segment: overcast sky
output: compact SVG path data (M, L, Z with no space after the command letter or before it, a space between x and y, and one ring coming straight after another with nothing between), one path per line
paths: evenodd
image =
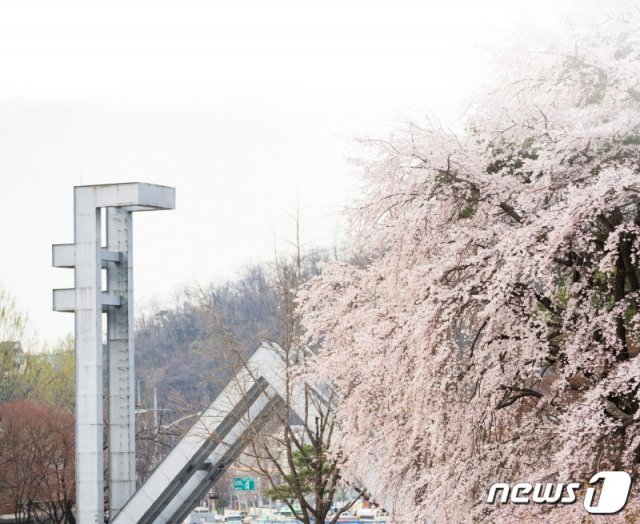
M73 242L72 186L137 180L177 187L177 210L136 214L133 221L136 303L165 302L182 285L224 280L252 262L272 260L275 243L283 247L292 234L290 216L299 201L305 241L318 245L332 245L340 235L340 210L355 193L355 169L347 159L359 153L354 137L385 136L404 120L436 117L446 125L457 127L470 96L492 77L494 51L533 23L550 24L557 16L558 1L503 0L423 2L322 2L306 8L304 2L108 2L97 8L85 3L17 1L0 3L0 285L12 292L23 310L28 312L42 340L52 341L73 330L73 315L51 312L51 288L73 286L72 270L51 269L51 244Z

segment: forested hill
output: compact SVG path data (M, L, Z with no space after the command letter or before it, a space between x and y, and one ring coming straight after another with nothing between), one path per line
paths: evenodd
M153 391L157 386L159 407L173 411L179 411L205 405L220 389L241 358L254 350L262 339L280 340L282 325L279 319L278 294L272 278L263 267L255 266L245 271L239 279L222 285L212 285L205 289L185 289L175 300L173 306L142 317L137 320L135 344L137 376L139 380L141 397L138 401L142 407L152 407Z
M176 298L173 305L137 318L135 340L136 372L140 385L140 407L149 408L153 407L153 390L157 388L158 402L166 421L176 417L180 413L197 411L206 405L224 385L233 371L237 369L240 360L252 352L264 340L274 341L283 346L291 344L285 328L287 315L293 315L296 287L313 275L318 274L318 264L330 258L327 251L316 251L297 262L280 262L273 268L255 265L245 270L238 279L219 285L186 289Z

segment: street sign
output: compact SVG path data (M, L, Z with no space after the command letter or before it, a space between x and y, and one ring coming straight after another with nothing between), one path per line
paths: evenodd
M250 477L233 477L233 489L243 491L255 491L255 479Z

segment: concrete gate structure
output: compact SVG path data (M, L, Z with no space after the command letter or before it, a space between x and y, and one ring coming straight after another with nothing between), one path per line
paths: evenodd
M135 398L134 389L132 215L137 211L175 208L175 188L141 183L118 184L82 186L74 187L74 243L54 245L52 251L53 267L74 268L74 288L53 290L53 310L75 313L76 396L75 417L76 469L76 519L79 524L102 524L104 520L103 379L103 336L102 313L107 312L108 408L108 443L110 508L113 515L118 512L135 491ZM102 269L106 270L106 289L102 289ZM106 239L102 239L102 222L106 218Z
M74 243L53 245L53 267L74 268L75 288L53 290L53 310L75 313L76 393L76 519L79 524L105 524L104 492L103 400L103 342L102 313L107 313L108 421L109 506L109 519L112 524L178 524L183 520L240 454L253 434L261 429L276 409L285 415L294 412L305 422L319 416L318 406L325 402L321 394L313 390L310 403L298 384L289 390L283 377L284 361L281 350L276 344L263 343L250 357L141 486L136 491L133 313L132 214L137 211L175 209L175 188L141 183L82 186L74 187ZM102 221L106 218L106 242L102 238ZM102 282L102 270L106 270L106 289ZM376 483L375 476L366 479Z
M260 429L274 409L283 409L287 392L277 370L283 368L278 346L262 344L136 492L135 429L135 388L133 332L133 291L132 216L135 211L175 209L175 188L142 183L80 186L74 187L74 243L53 245L52 256L53 267L74 268L74 288L53 290L53 310L75 313L76 397L75 417L76 469L76 519L79 524L103 524L105 520L104 496L103 341L102 313L107 315L106 353L107 357L108 399L109 518L116 524L180 522L242 451L251 433ZM304 418L305 410L294 402L292 407ZM101 239L104 219L106 219L106 239ZM106 288L103 289L102 270L106 270ZM306 415L313 415L315 408L307 406Z

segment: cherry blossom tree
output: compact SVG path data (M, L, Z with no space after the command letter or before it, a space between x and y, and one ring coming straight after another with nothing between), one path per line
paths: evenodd
M632 3L620 2L608 9L591 11L592 23L568 29L552 45L536 43L504 69L498 88L477 103L464 134L456 135L435 125L412 125L390 140L372 142L377 156L362 165L367 192L351 214L353 240L363 263L330 263L300 296L310 344L320 346L314 369L319 381L330 381L341 397L339 448L352 477L366 477L373 463L380 470L377 480L397 522L453 522L480 521L575 522L588 515L581 504L487 505L487 490L493 482L587 482L594 472L609 469L640 473L640 283L640 9ZM640 515L640 492L636 482L625 510L611 521Z

